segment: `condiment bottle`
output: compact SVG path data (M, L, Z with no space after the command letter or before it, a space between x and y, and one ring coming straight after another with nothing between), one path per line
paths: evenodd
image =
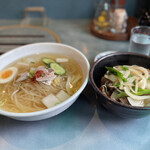
M127 24L127 17L128 19L127 13L124 7L125 1L126 0L112 0L112 9L110 15L110 31L114 33L124 33L126 32Z
M98 30L102 31L103 32L108 32L110 29L109 17L110 11L110 7L109 0L101 0L98 6L96 11L95 16L94 22Z

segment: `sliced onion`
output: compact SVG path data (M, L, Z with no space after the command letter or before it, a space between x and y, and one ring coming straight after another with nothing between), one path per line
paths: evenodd
M135 84L136 82L135 87L135 91L137 94L138 88L138 80L135 80Z
M145 88L148 89L150 89L150 81L147 81L146 86Z
M133 99L138 100L142 100L150 98L150 96L138 96L131 93L129 87L124 87L124 90L127 95Z
M130 72L131 71L133 75L138 76L141 78L141 81L140 81L138 86L143 89L145 89L146 85L146 80L145 76L142 75L142 72L140 72L132 68L130 68Z
M122 78L121 80L118 76L118 79L120 83L120 87L119 87L122 91L123 89L123 83Z
M104 75L104 77L108 79L113 82L119 81L118 80L117 76L116 76L112 74L108 75Z
M145 101L144 99L145 106L150 106L150 99L146 99Z
M130 71L129 70L123 71L124 70L120 71L126 79L127 77L128 79L129 74L130 76Z
M111 94L110 98L114 100L118 99L117 98L118 93L119 92L115 91Z
M143 78L138 84L139 87L143 89L145 89L147 81L146 82L146 78Z
M131 98L132 97L127 97L129 103L133 106L144 107L144 100L138 100L138 101Z
M148 70L143 67L137 66L135 65L131 66L135 68L135 69L140 71L143 72L146 79L149 77L149 73Z

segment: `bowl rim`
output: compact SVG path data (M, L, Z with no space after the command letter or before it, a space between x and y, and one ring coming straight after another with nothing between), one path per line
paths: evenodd
M123 104L113 100L102 93L101 91L97 86L94 81L93 77L93 73L96 66L99 62L107 58L120 55L124 55L135 56L142 57L150 59L150 56L149 56L142 54L130 52L114 52L116 53L111 53L104 56L100 58L95 62L93 64L90 69L90 75L89 73L90 82L97 93L98 94L102 95L103 97L107 99L107 100L115 105L120 106L124 108L126 108L134 110L150 110L150 106L146 107L142 107L134 106Z
M85 55L79 50L73 47L66 44L59 43L43 42L38 42L40 43L26 44L28 45L18 47L11 50L1 55L0 56L0 60L2 56L3 57L8 57L11 53L15 53L17 51L21 51L19 50L25 47L35 46L40 45L47 45L51 46L49 45L61 46L72 49L74 51L80 55L81 55L84 60L86 64L87 69L87 73L84 80L83 81L83 82L81 86L76 93L75 93L70 97L66 100L57 105L50 108L49 108L42 110L34 112L20 113L9 112L4 110L0 109L0 115L8 116L13 117L24 117L24 118L37 116L53 112L58 110L66 105L66 104L71 102L75 97L79 96L81 92L82 92L86 85L88 81L90 66L89 62Z

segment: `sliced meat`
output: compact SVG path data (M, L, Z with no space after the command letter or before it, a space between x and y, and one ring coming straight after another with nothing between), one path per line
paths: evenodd
M110 96L113 92L115 89L115 87L113 87L113 82L108 79L104 77L102 77L101 81L101 85L100 89L103 93L104 94L110 97Z
M46 69L45 67L41 66L39 66L36 70L35 74L36 80L43 83L47 85L51 85L51 83L54 79L56 76L54 73L54 70L52 69Z
M101 85L105 85L111 83L113 82L108 79L104 77L102 77L101 80Z

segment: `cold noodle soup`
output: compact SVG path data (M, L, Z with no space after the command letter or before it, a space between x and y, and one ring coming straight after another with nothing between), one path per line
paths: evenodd
M35 54L37 55L28 56L18 60L8 66L0 72L0 108L6 111L18 113L22 113L33 112L43 110L52 107L61 103L67 99L75 93L80 87L82 85L83 79L82 71L80 67L77 62L70 58L62 55L48 54Z

